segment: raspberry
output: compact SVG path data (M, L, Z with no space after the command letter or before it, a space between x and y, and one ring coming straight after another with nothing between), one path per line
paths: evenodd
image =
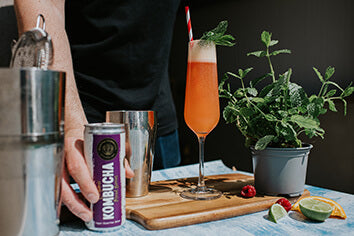
M247 185L243 187L241 191L241 195L244 197L249 198L254 197L256 194L256 190L254 186L251 185Z
M290 211L292 206L288 199L284 198L279 199L276 203L277 203L284 207L284 209L288 212Z

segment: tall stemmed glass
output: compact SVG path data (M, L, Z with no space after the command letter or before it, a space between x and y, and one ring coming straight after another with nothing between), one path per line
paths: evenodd
M220 115L218 89L216 57L216 50L214 42L199 40L189 41L188 56L187 77L185 97L185 102L184 115L185 121L189 128L197 135L199 143L199 173L198 184L196 188L192 188L181 193L181 197L197 200L209 200L217 198L223 194L220 191L206 187L204 179L204 145L206 137L216 126L219 120Z

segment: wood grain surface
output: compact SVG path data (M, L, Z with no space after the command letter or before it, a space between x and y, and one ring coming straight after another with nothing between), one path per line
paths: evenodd
M249 184L253 184L253 176L249 176L241 174L225 174L205 177L207 186L217 189L223 192L223 196L218 199L206 201L201 201L189 200L181 198L179 194L192 186L196 186L198 178L188 178L162 181L152 182L150 186L150 190L148 195L140 198L126 198L126 208L127 218L135 221L139 223L149 230L156 230L182 226L217 220L243 215L266 210L281 197L277 196L267 196L259 194L252 198L242 198L240 194L242 187ZM302 196L309 196L310 194L306 188ZM294 202L299 198L290 198L290 202Z

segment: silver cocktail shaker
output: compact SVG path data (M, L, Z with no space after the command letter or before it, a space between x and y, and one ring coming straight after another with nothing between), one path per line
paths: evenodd
M64 116L63 112L64 102L65 73L61 72L34 68L0 69L0 187L0 235L12 236L13 235L50 236L59 234L58 216L60 205L60 191L63 160Z
M134 177L126 180L126 197L141 197L148 194L153 162L157 123L156 120L156 113L153 111L107 111L106 116L106 121L108 122L125 124L126 132L126 157L130 166L134 173Z

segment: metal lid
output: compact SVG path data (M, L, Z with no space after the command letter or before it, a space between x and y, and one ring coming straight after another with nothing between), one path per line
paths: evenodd
M85 124L85 135L88 134L107 134L105 135L112 134L116 134L125 133L125 126L124 124L112 123L104 122L102 123L95 123Z
M53 47L51 38L45 30L45 20L42 14L38 15L36 27L28 31L23 33L20 37L17 42L15 40L12 49L12 55L11 62L10 66L15 68L24 67L36 67L42 69L47 69L49 64L50 66L53 61ZM42 20L42 27L39 26Z
M124 128L124 124L118 123L103 122L101 123L92 123L86 124L83 126L88 127L91 129L97 129L102 130L109 129L120 128Z

